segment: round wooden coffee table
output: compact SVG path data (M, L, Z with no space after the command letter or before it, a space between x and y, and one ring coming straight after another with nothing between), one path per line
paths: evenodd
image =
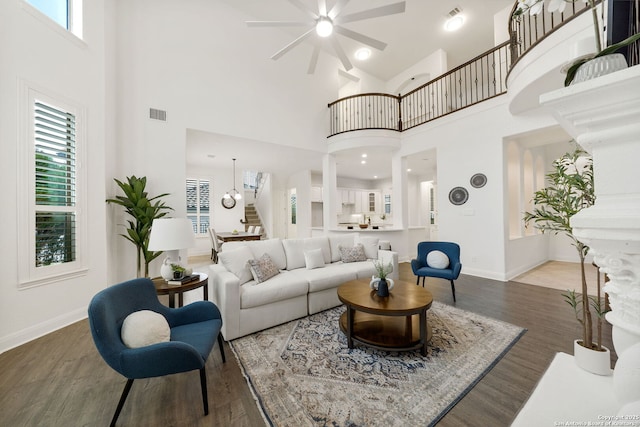
M395 281L395 286L388 297L378 297L376 291L370 289L369 280L356 280L345 283L338 288L337 293L338 297L345 305L347 309L340 319L340 327L347 337L348 347L353 348L355 341L367 346L383 350L402 351L420 349L421 354L425 356L427 352L427 343L431 336L431 331L427 322L427 310L432 306L432 296L430 292L416 285L400 281Z

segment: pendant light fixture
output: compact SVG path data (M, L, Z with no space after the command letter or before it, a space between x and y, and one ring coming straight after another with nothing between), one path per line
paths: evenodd
M236 175L235 164L236 160L237 159L233 158L233 189L227 192L224 196L225 200L226 199L234 198L236 200L240 200L242 197L240 192L236 189L235 180Z

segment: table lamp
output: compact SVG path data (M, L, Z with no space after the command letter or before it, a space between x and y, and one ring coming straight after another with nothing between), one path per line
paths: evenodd
M189 248L195 246L195 238L192 223L188 218L158 218L153 221L149 240L148 249L152 251L161 251L166 252L166 257L161 268L161 275L165 280L169 280L173 279L173 271L170 264L180 264L179 250Z

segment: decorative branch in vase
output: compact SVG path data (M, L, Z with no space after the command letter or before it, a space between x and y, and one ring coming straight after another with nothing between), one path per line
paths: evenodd
M556 12L563 13L567 3L573 3L580 1L587 4L591 11L593 23L595 46L595 53L576 59L567 70L567 74L564 83L565 86L569 86L574 80L579 69L590 61L610 55L616 54L618 50L635 42L640 40L640 33L635 34L619 42L604 49L602 47L601 36L602 32L597 10L598 4L605 3L594 0L518 0L518 5L513 14L512 19L520 19L520 16L528 12L531 15L537 15L541 13L545 10L545 1L547 4L546 10L550 13ZM601 74L604 74L622 69L627 67L626 61L622 55L618 54L621 58L617 59L615 67Z

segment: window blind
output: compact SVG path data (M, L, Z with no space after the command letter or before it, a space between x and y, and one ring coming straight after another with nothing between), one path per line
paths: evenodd
M75 261L76 256L76 120L75 115L53 106L36 100L34 107L35 186L35 234L36 266Z

